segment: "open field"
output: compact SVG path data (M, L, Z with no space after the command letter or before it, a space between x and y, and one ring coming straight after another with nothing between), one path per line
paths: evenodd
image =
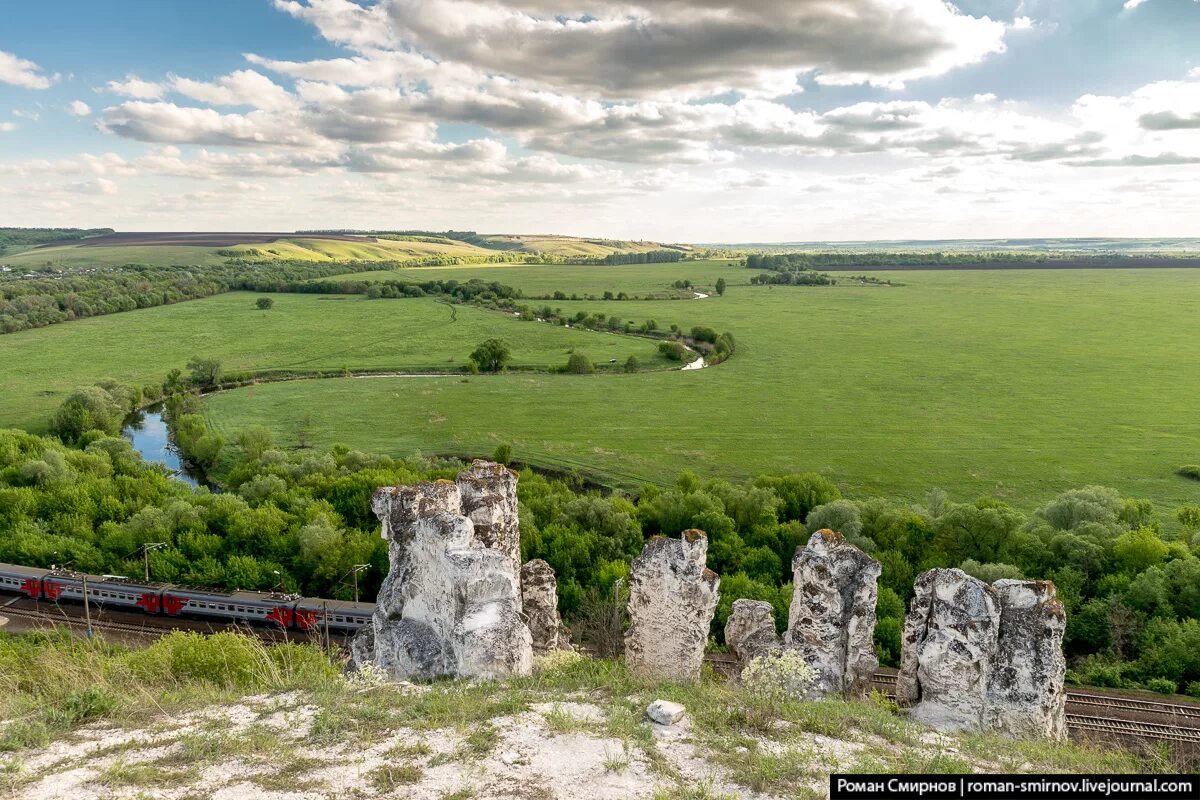
M369 451L487 453L500 441L512 442L516 457L551 466L577 466L626 485L668 481L682 468L731 477L802 470L823 471L850 493L916 498L935 486L962 500L989 493L1028 508L1067 488L1098 482L1167 507L1200 500L1200 484L1175 476L1175 468L1200 457L1200 417L1194 410L1200 391L1200 349L1195 346L1200 308L1200 283L1192 270L905 272L902 287L754 287L737 284L738 268L717 264L671 264L623 268L463 267L451 271L462 280L475 274L540 292L552 285L566 292L591 293L618 274L614 288L660 285L690 272L704 282L727 274L727 295L694 302L552 302L566 309L582 309L732 331L739 349L728 363L697 372L584 377L513 375L465 384L416 379L325 380L263 386L221 394L205 401L213 425L225 431L263 423L286 442L298 413L310 412L321 443L340 441Z
M465 364L472 349L485 338L498 335L511 343L515 366L563 365L571 348L579 348L597 362L636 355L646 366L662 363L651 340L575 330L528 322L470 307L453 308L430 299L368 300L360 296L275 295L275 308L265 312L254 309L255 294L231 293L201 300L94 318L0 336L0 382L5 392L0 408L0 427L20 427L43 433L49 418L66 393L106 377L138 385L161 381L170 368L182 368L192 355L220 358L227 371L274 369L365 369L406 371L443 370Z
M295 234L281 233L230 233L208 232L121 232L88 238L80 242L81 246L137 246L160 245L185 245L207 247L228 247L245 244L258 244L274 242L282 239L295 238ZM374 241L373 237L359 237L336 234L320 234L307 237L313 239L351 241Z

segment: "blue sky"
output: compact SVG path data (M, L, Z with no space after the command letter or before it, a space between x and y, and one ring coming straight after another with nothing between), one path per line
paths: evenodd
M341 227L448 228L686 240L848 239L1084 235L1195 235L1200 202L1200 3L1189 0L849 0L834 4L812 0L658 0L644 3L607 0L204 0L69 0L54 4L9 1L0 33L0 225L108 225L127 230Z

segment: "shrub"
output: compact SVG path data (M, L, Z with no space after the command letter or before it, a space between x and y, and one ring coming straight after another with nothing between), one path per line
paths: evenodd
M261 297L256 300L256 307L261 310L267 310L273 307L274 299L267 297Z
M1195 698L1200 698L1200 681L1193 681L1188 683L1183 692L1188 696Z
M640 363L636 356L630 355L623 367L625 373L634 373L639 371L640 367Z
M781 652L768 652L752 660L741 673L741 683L752 694L778 701L803 699L816 679L816 674L797 651L789 649Z
M1170 679L1162 678L1151 678L1145 682L1146 688L1150 690L1158 693L1170 695L1175 693L1177 689L1176 683Z
M683 361L686 357L688 353L687 349L678 341L667 341L660 343L658 348L661 355L673 361Z
M1200 481L1200 464L1181 465L1177 470L1177 474L1184 477Z
M565 370L569 374L590 374L595 372L595 366L591 360L583 353L575 352L569 356Z
M508 466L512 459L512 446L506 443L500 443L495 449L492 455L492 460L497 463Z

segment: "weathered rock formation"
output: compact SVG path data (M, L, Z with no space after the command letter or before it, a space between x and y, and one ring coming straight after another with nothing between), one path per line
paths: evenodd
M1001 608L1000 627L996 657L988 689L988 717L985 723L990 730L1020 737L1037 737L1059 740L1066 740L1064 677L1066 666L1062 645L1066 622L1064 606L1057 598L1054 584L1046 581L1005 580L993 583Z
M793 560L794 590L785 645L799 651L817 675L809 696L820 697L833 694L860 697L866 694L872 677L878 667L873 640L876 617L877 581L881 571L881 564L833 531L821 530L814 533L805 547L798 548Z
M512 542L518 542L514 475L501 466L478 461L455 482L447 481L378 489L371 506L382 523L382 534L389 544L390 570L381 587L373 619L352 642L352 668L371 662L398 677L432 678L442 676L490 678L530 673L532 660L531 633L522 618L519 567L514 564Z
M1061 650L1066 615L1049 582L1002 580L991 586L957 569L935 569L919 575L903 634L901 667L896 690L898 703L912 707L912 717L943 731L996 731L1014 735L1065 738L1064 693L1065 660Z
M774 610L769 602L746 599L739 599L734 602L724 630L725 641L732 654L744 665L763 654L781 649L781 641L776 632Z
M558 649L571 649L568 634L561 621L557 605L557 590L555 573L549 564L541 559L534 559L523 565L520 574L523 611L532 636L532 646L535 653L544 653Z
M626 662L632 673L651 678L693 681L699 678L707 637L718 599L719 577L706 567L707 537L702 531L688 530L678 539L655 537L648 541L643 550L632 562L629 607L631 625L625 636Z
M920 575L915 584L915 594L903 629L901 666L896 688L897 703L912 706L912 717L941 730L983 730L988 679L995 656L1000 614L995 592L990 586L957 569L934 569Z

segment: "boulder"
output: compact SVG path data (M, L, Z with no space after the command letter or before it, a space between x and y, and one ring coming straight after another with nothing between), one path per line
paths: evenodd
M851 697L864 697L878 665L873 639L876 618L877 582L882 569L880 563L833 531L820 530L812 534L806 546L797 549L793 560L794 588L785 645L799 651L817 676L810 693L812 697L842 694Z
M1055 586L1052 582L1003 579L993 584L1000 606L1000 622L996 656L988 685L988 715L985 725L992 731L1016 737L1035 737L1061 741L1066 739L1064 679L1066 667L1062 646L1066 620L1063 604L1057 599Z
M629 608L632 623L625 636L626 662L632 674L651 678L694 682L699 678L710 626L718 599L719 577L705 566L707 538L701 530L687 530L678 540L659 536L650 539L631 565Z
M769 602L746 599L739 599L734 602L724 630L725 641L730 651L744 665L766 652L776 651L780 649L781 643L776 631L773 606Z
M378 489L371 506L382 523L382 536L388 541L390 569L382 585L371 624L360 631L351 644L351 669L372 662L397 678L474 677L490 678L529 674L532 663L531 634L522 617L519 572L509 551L492 546L498 542L507 542L508 530L517 531L515 496L511 505L506 502L516 478L505 468L476 461L464 483L472 497L471 508L484 522L477 524L466 514L461 484L447 481Z
M534 559L523 565L520 574L523 611L532 636L533 651L539 654L559 649L571 649L568 633L562 624L557 605L557 590L555 573L551 566L543 559Z

